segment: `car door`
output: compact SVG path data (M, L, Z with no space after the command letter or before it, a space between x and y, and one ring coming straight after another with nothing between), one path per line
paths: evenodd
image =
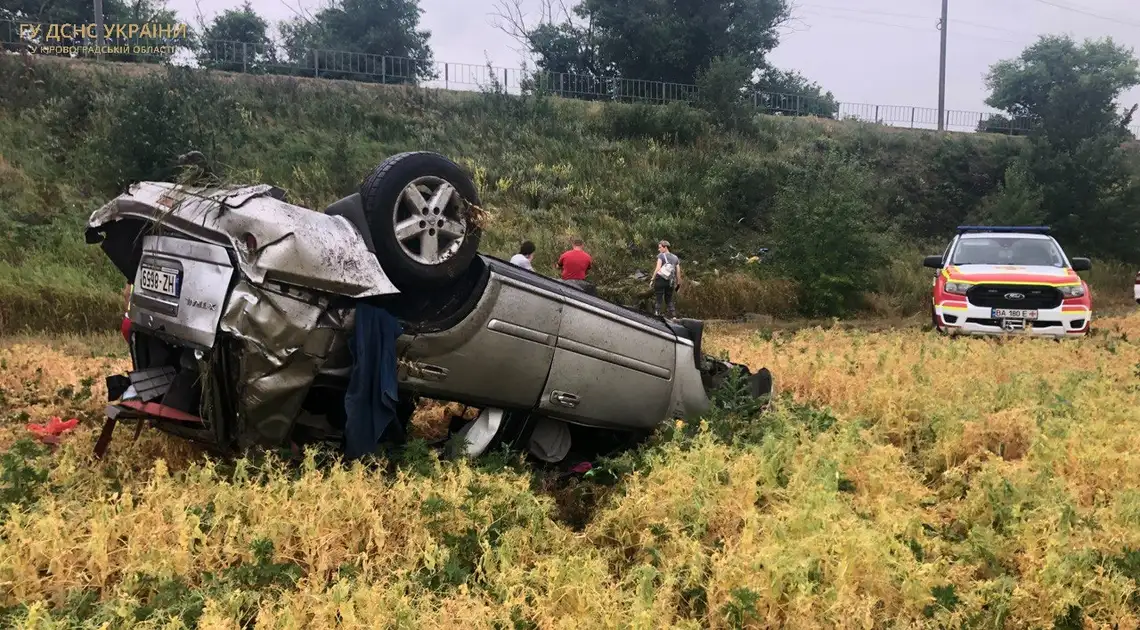
M539 401L539 409L548 415L584 425L619 428L651 428L665 419L668 414L674 380L676 357L676 335L661 321L615 305L567 286L563 290L565 300L549 378Z
M517 276L531 272L492 260L486 287L473 310L454 326L440 332L416 335L408 341L404 356L411 367L400 385L426 396L472 404L522 410L534 410L547 378L553 357L562 314L561 298L553 281L535 282Z

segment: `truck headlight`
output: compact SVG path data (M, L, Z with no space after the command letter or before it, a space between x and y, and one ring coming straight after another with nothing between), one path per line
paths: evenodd
M1081 285L1074 285L1072 286L1064 286L1059 288L1064 298L1077 298L1085 296L1085 288Z
M959 295L965 295L971 285L959 282L946 282L943 290L948 293Z

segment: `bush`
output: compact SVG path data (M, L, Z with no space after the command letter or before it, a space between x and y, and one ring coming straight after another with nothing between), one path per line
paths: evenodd
M640 104L607 104L602 111L603 123L603 133L615 139L654 139L679 144L688 144L694 142L708 131L708 116L703 112L681 102L673 102L666 105Z
M730 157L716 164L707 177L707 198L723 200L718 209L730 223L742 224L759 231L768 231L771 227L770 216L776 195L784 183L789 171L789 165L784 160L774 156L756 156L747 154Z
M233 136L237 131L238 109L231 91L223 89L215 77L186 68L169 67L164 75L150 76L131 83L103 113L104 117L90 140L100 174L120 188L130 183L142 180L169 180L177 174L176 157L191 150L200 150L212 161L224 160L223 148L235 144Z
M874 287L878 270L886 259L883 239L876 232L872 206L867 202L873 193L873 177L859 163L834 151L803 154L790 166L791 172L785 185L776 196L773 215L773 234L777 249L776 263L786 276L798 283L800 290L799 305L804 316L838 316L848 314L862 306L862 295Z

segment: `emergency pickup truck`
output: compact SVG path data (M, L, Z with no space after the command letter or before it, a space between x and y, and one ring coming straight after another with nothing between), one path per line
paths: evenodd
M959 226L956 235L942 255L926 256L923 266L937 270L932 285L931 317L934 328L941 333L986 335L1023 334L1061 338L1084 336L1089 331L1092 314L1091 298L1087 284L1076 272L1091 270L1091 261L1086 258L1068 258L1046 227L1026 226Z

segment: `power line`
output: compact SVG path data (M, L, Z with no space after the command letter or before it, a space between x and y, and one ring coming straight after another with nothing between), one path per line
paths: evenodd
M1060 9L1120 24L1136 28L1140 28L1140 23L1133 22L1116 17L1107 16L1095 13L1078 8L1058 3L1051 0L1033 0L1033 1Z
M917 27L910 25L899 24L865 19L846 16L840 16L823 13L818 15L824 17L842 18L843 20L905 29L907 30L927 32L930 29ZM956 36L985 41L989 41L1014 44L1020 45L1022 43L1012 40L988 37L966 33L956 33ZM810 12L815 9L809 9Z
M926 20L937 19L936 16L923 15L907 13L901 13L851 8L809 3L803 3L801 6L807 7L813 9L822 9L853 12L874 15L878 15L908 19ZM948 22L988 29L1018 35L1024 35L1033 36L1035 34L1024 31L1013 30L965 20L951 19Z

